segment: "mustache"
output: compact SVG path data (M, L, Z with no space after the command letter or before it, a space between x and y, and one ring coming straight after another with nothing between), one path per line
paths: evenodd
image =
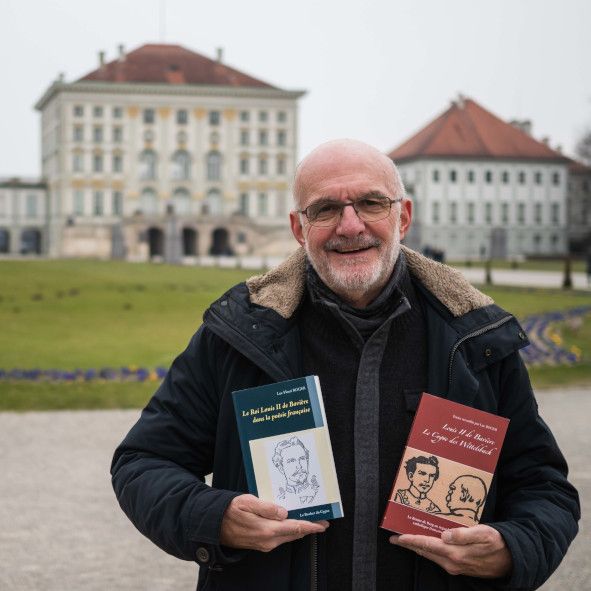
M365 235L361 235L353 238L339 237L335 237L329 240L325 243L323 248L325 251L344 250L363 249L373 247L379 247L381 244L381 240L373 236Z

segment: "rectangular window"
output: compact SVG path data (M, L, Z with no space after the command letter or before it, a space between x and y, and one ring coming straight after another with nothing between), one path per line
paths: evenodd
M114 191L112 194L112 209L113 215L121 216L123 212L123 196L122 192L118 191Z
M542 184L542 173L538 171L539 172L535 172L534 179L535 184Z
M258 215L261 216L266 216L268 212L268 201L267 194L265 193L259 193L258 196Z
M176 113L176 121L178 125L186 125L188 121L188 114L187 110L183 109L179 109Z
M432 172L432 179L434 183L439 182L439 170L435 169Z
M80 153L74 153L72 157L72 168L73 172L83 172L83 155Z
M467 175L467 179L468 183L474 183L475 179L475 172L472 170L468 170Z
M471 202L467 204L467 220L469 224L473 224L475 220L475 204Z
M517 222L521 225L525 224L525 203L520 202L522 203L518 203L517 216Z
M439 214L440 206L439 202L434 202L432 205L432 223L434 224L438 224L439 222Z
M259 116L258 118L259 122L263 123L268 121L268 112L266 111L259 111Z
M103 172L103 158L102 154L94 154L93 157L93 171L96 172Z
M268 132L265 130L260 130L259 133L259 145L264 146L268 145Z
M116 107L114 107L112 112L113 116L113 118L118 119L122 118L123 116L123 111L122 107L118 106Z
M81 105L75 105L73 110L75 118L76 117L83 117L84 113L84 107Z
M551 208L552 223L558 225L560 222L560 204L558 203L552 203Z
M542 204L537 202L534 206L534 215L535 223L540 224L542 223Z
M526 174L524 171L520 171L518 174L518 180L519 184L525 184L526 182Z
M112 164L112 168L113 172L118 173L124 172L123 171L123 157L119 154L115 154L113 155Z
M247 111L241 111L240 114L240 121L243 122L249 122L250 118L250 113Z
M82 142L83 140L83 133L84 129L82 125L76 125L73 129L73 141L76 142Z
M449 171L449 179L451 183L456 183L457 179L457 174L456 170L453 169Z
M280 157L278 158L277 159L277 163L276 170L278 175L282 175L286 174L286 159L281 157Z
M509 203L505 202L503 202L501 206L501 213L502 223L509 223Z
M95 118L99 118L103 116L103 107L101 106L94 106L93 111L93 115Z
M93 141L96 143L101 143L103 140L103 128L100 126L95 126L93 129Z
M503 171L502 174L502 183L504 184L508 184L509 182L509 172L507 171Z
M278 131L277 132L277 145L281 146L285 146L286 144L286 139L287 135L285 130L280 130Z
M37 195L33 194L27 194L26 203L26 216L30 218L35 218L38 214L38 202Z
M220 112L218 111L210 111L209 114L209 124L213 126L216 126L220 124Z
M93 213L95 216L99 216L103 215L104 211L104 197L102 191L95 191L93 195Z
M485 173L485 182L488 184L492 183L493 176L492 171L488 170Z
M268 171L268 166L267 159L265 158L259 158L258 164L259 172L260 175L266 175Z
M143 110L143 123L146 124L153 124L155 120L155 110L152 108L148 108Z
M76 190L74 193L74 202L73 206L74 214L80 216L84 215L84 192L81 190Z
M112 138L114 143L121 143L123 140L123 128L119 126L115 126L117 127L113 127L112 134Z
M247 130L241 130L240 135L240 145L245 146L249 145L250 141L249 135L249 131Z
M248 216L249 210L249 197L248 193L241 193L240 195L239 206L239 212L241 215Z
M278 111L277 114L277 121L280 123L285 123L287 119L287 115L285 111Z
M488 202L485 205L485 220L487 224L492 224L492 203Z
M249 158L245 157L241 157L240 160L240 174L246 175L249 174Z
M450 205L449 213L450 215L449 219L450 223L454 224L457 223L457 203L455 202L451 202Z
M560 173L556 172L555 171L552 175L552 182L554 186L556 186L560 185Z

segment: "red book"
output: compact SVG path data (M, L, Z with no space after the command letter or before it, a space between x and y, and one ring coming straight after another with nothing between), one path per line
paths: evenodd
M508 426L508 419L428 394L423 392L381 525L385 529L395 532L428 535L439 537L443 531L450 528L474 525L479 523Z

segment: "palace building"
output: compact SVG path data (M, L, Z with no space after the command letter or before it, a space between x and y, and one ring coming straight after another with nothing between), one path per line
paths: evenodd
M42 175L47 187L46 223L38 229L42 252L51 257L93 257L176 262L199 255L263 254L284 255L297 246L290 235L287 216L291 202L291 184L297 157L298 100L305 92L284 90L225 65L221 49L215 61L178 45L148 44L126 53L121 45L116 59L108 62L101 51L98 68L73 83L60 78L53 82L36 104L41 116Z
M441 250L447 259L532 256L558 256L566 252L568 245L567 200L570 160L544 142L532 138L530 121L505 122L472 100L460 95L447 110L388 154L400 169L402 177L414 203L414 217L407 243L415 248Z

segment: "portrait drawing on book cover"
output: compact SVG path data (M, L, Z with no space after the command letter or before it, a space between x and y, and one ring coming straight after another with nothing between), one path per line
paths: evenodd
M482 479L473 475L465 474L458 477L452 482L449 485L448 493L446 497L446 504L449 512L438 511L438 514L448 517L465 517L478 524L481 516L481 511L487 496L487 487Z
M310 472L311 462L310 451L298 436L280 440L274 447L272 459L273 466L282 477L277 481L276 494L277 502L289 509L316 504L316 500L320 487L317 476Z
M408 488L403 489L401 488L396 491L394 501L424 511L431 513L440 513L440 508L428 495L439 476L439 462L437 456L423 456L422 455L409 458L404 466L409 484Z

